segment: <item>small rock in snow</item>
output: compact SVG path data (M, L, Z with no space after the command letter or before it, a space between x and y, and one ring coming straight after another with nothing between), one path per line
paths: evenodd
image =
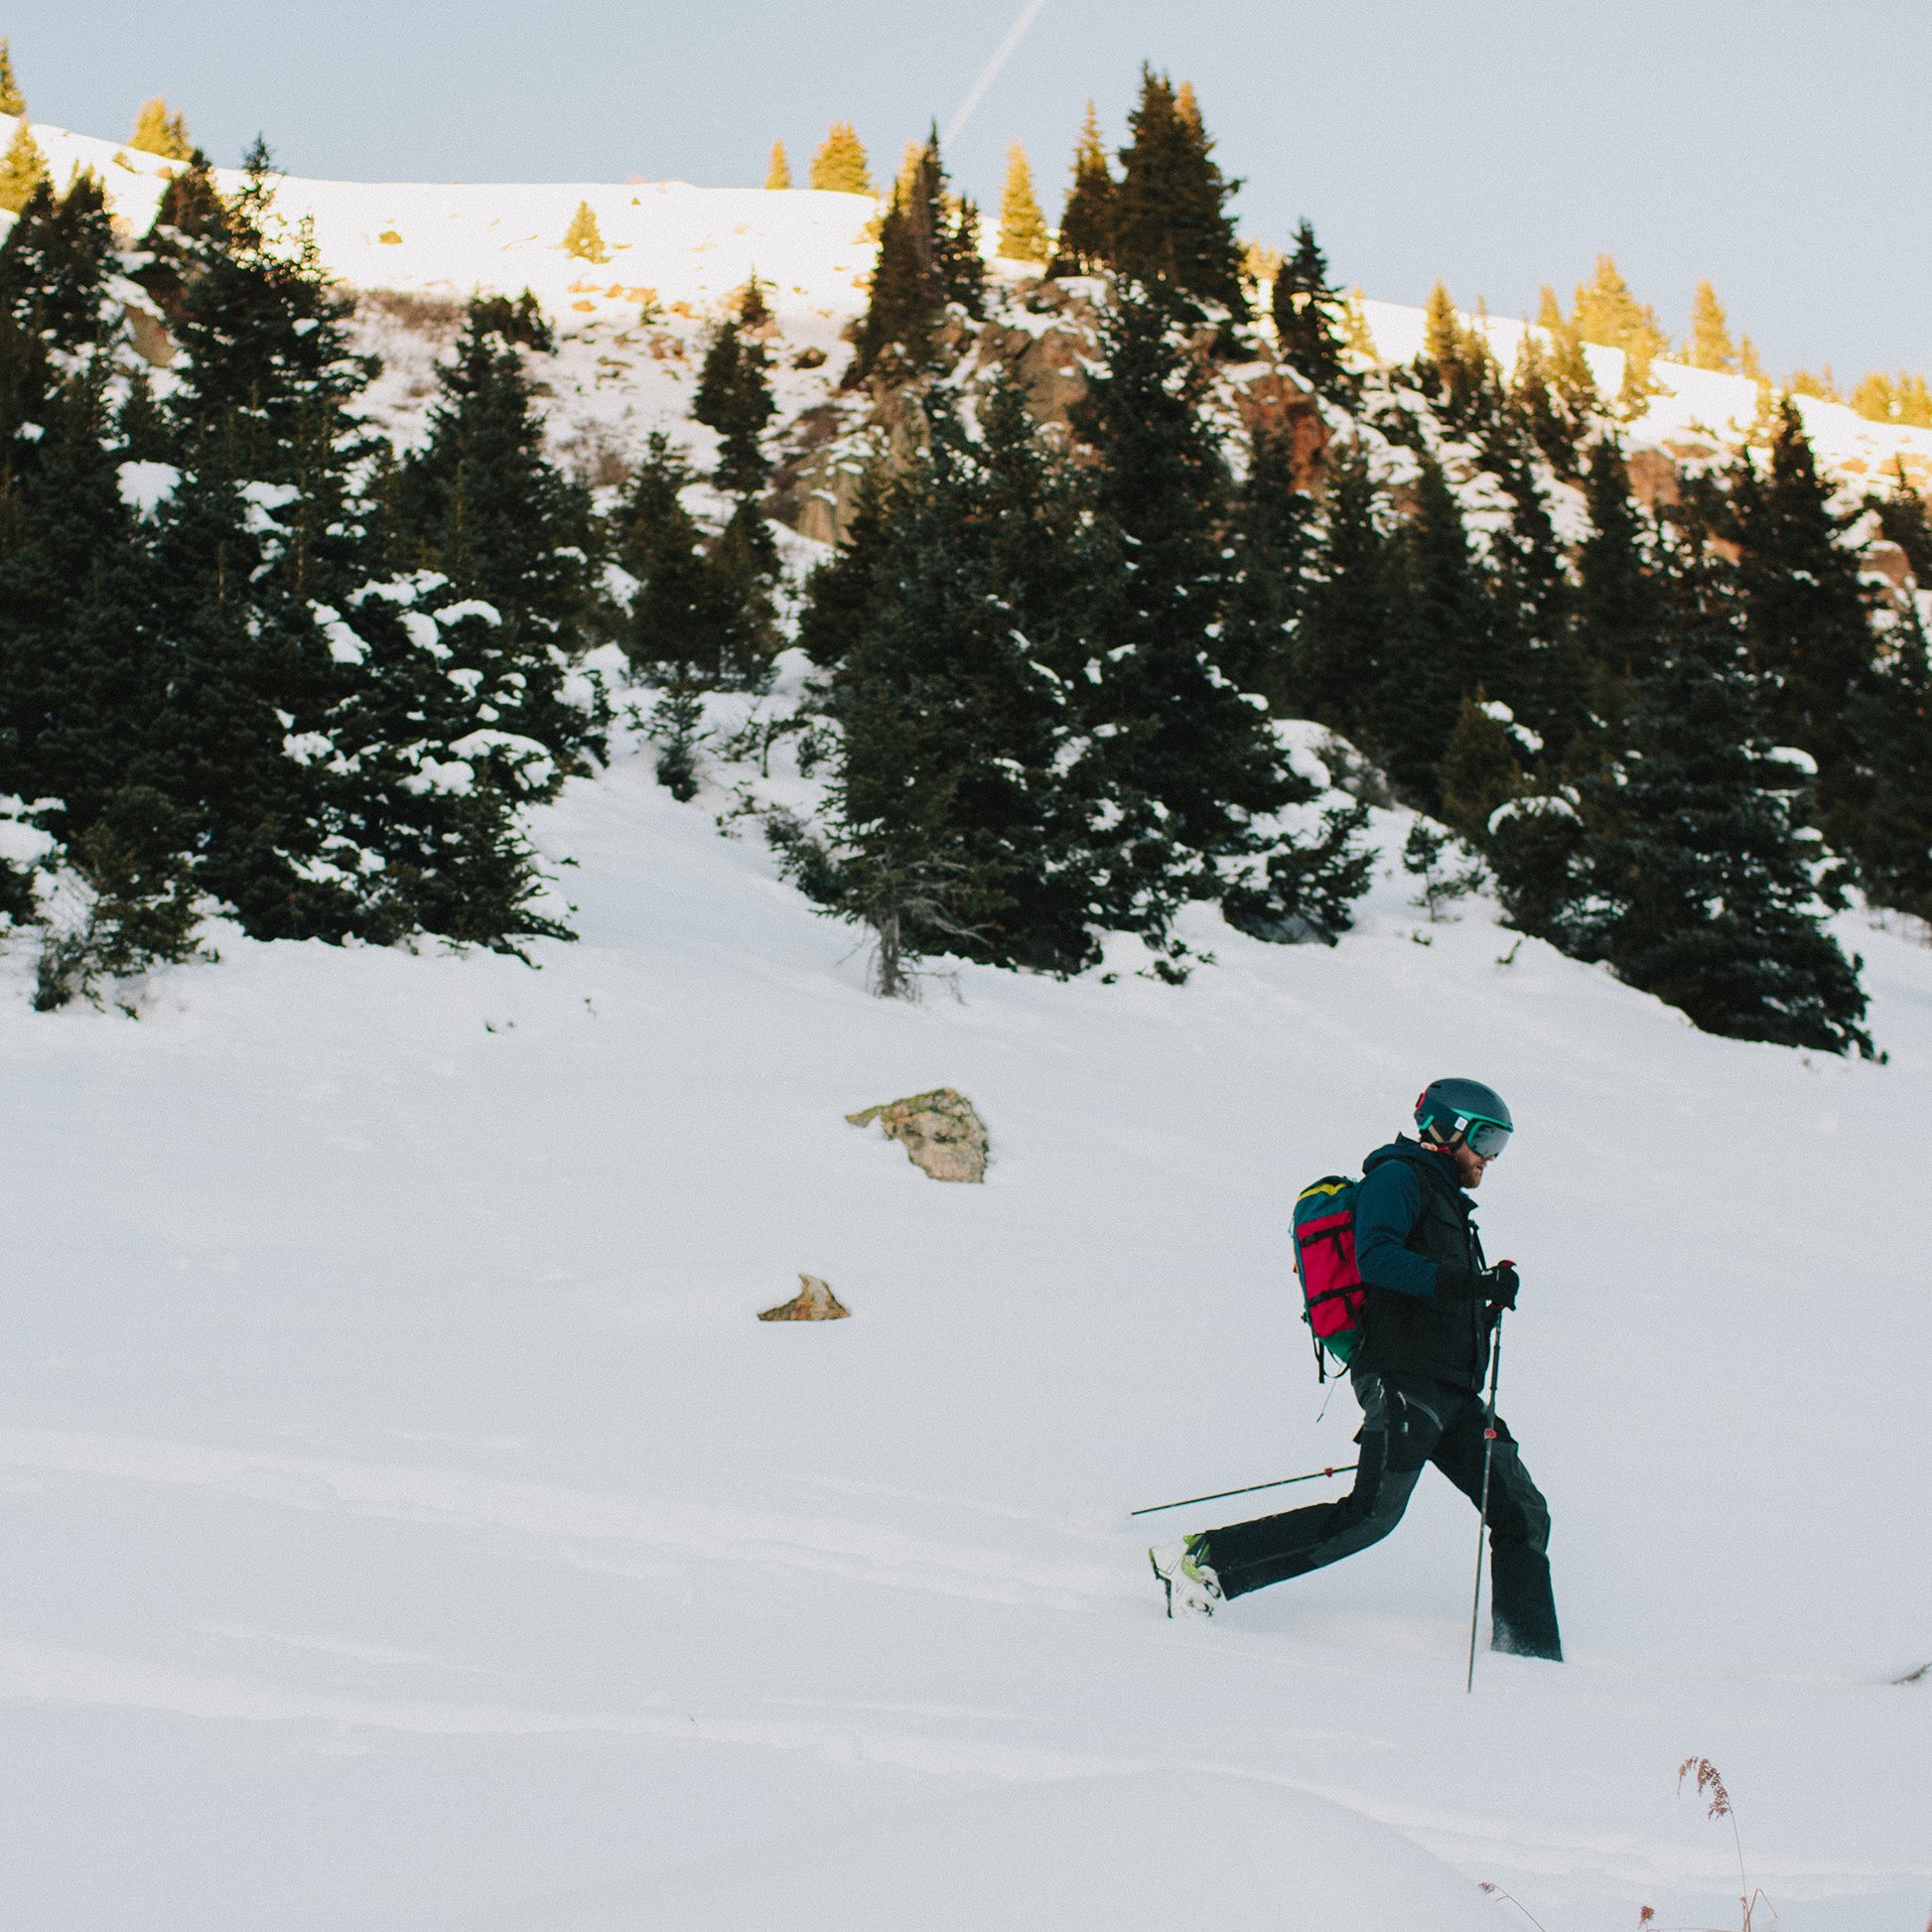
M948 1086L847 1115L849 1123L863 1127L877 1119L887 1137L902 1142L912 1163L933 1178L945 1181L984 1182L989 1140L986 1128L969 1100Z
M759 1312L757 1318L762 1321L795 1320L823 1320L849 1317L850 1311L838 1300L828 1283L819 1278L801 1272L799 1293L788 1302Z

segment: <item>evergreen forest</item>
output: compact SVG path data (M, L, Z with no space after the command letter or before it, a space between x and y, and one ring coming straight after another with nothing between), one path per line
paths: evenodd
M755 276L708 325L691 407L718 452L704 470L662 433L625 454L622 484L594 490L547 452L541 399L554 327L530 296L472 298L417 444L399 450L362 407L374 373L309 235L279 219L265 147L227 196L158 100L146 136L186 150L147 234L117 235L97 180L27 180L0 261L0 910L38 946L37 1004L51 1010L204 950L213 915L258 938L524 947L568 932L527 830L527 808L598 765L626 712L649 733L659 782L685 800L766 764L780 742L815 788L810 809L738 794L803 892L868 938L877 991L907 995L946 958L1063 976L1101 968L1108 935L1134 934L1151 973L1176 983L1202 967L1195 904L1264 942L1336 944L1379 864L1370 811L1398 803L1424 816L1402 854L1430 911L1487 881L1513 926L1670 1002L1706 1031L1836 1052L1872 1052L1858 970L1826 923L1848 901L1932 921L1932 679L1917 584L1932 570L1932 525L1906 479L1856 503L1820 472L1791 393L1768 384L1748 443L1658 481L1625 448L1663 334L1605 263L1569 317L1551 299L1510 368L1439 286L1419 356L1383 365L1308 221L1279 255L1245 245L1193 91L1149 69L1118 147L1088 117L1050 229L1023 151L1011 156L996 247L929 135L882 194L868 305L852 330L840 452L857 483L835 547L801 580L771 526L777 452L767 290ZM1042 410L1022 358L979 351L1052 327L1082 333L1084 380L1065 411ZM164 385L128 350L122 291L133 281L181 348ZM857 134L837 122L809 171L813 188L872 192ZM1706 285L1692 354L1743 367ZM1623 389L1599 393L1584 343L1625 345ZM717 729L727 694L755 699L756 729ZM1902 582L1869 566L1881 542L1910 566ZM572 252L602 258L588 207ZM770 696L785 652L806 673Z

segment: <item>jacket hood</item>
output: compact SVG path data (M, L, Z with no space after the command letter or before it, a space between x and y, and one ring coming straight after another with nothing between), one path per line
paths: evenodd
M1437 1184L1444 1186L1452 1194L1464 1193L1452 1164L1444 1156L1433 1153L1412 1137L1399 1135L1395 1141L1371 1153L1363 1162L1364 1174L1392 1161L1401 1161L1434 1177Z

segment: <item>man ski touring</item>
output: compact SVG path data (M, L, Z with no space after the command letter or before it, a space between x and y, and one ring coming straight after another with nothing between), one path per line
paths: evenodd
M1403 1136L1369 1156L1353 1195L1354 1260L1363 1292L1348 1372L1363 1413L1355 1484L1347 1497L1198 1534L1149 1553L1168 1594L1169 1615L1211 1615L1219 1602L1333 1563L1381 1540L1398 1524L1425 1464L1432 1462L1476 1504L1484 1482L1486 1409L1480 1392L1499 1313L1515 1307L1519 1280L1512 1262L1486 1267L1471 1216L1471 1192L1508 1144L1514 1125L1501 1096L1477 1080L1446 1079L1432 1083L1416 1103L1417 1140ZM1500 1417L1490 1458L1487 1515L1490 1533L1493 1649L1555 1661L1562 1655L1547 1555L1550 1514Z

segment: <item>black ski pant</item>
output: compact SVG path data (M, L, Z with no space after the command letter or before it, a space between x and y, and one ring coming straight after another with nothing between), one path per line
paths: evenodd
M1475 1504L1483 1492L1485 1411L1482 1397L1422 1377L1361 1372L1351 1378L1363 1412L1356 1479L1350 1494L1339 1499L1210 1531L1198 1556L1213 1568L1228 1598L1308 1573L1365 1549L1388 1535L1402 1517L1425 1463L1433 1463ZM1488 1497L1492 1589L1492 1648L1560 1661L1562 1651L1547 1558L1550 1514L1506 1426L1497 1419Z

